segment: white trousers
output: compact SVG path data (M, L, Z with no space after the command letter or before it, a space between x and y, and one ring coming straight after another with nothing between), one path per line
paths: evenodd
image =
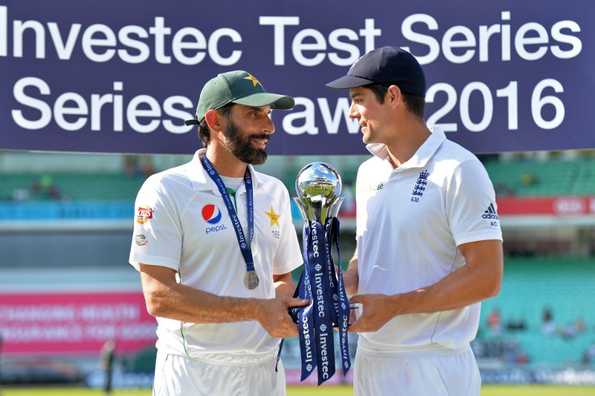
M203 358L190 358L158 351L156 365L153 392L153 396L260 396L264 395L279 396L286 396L286 385L284 368L280 360L277 372L275 370L276 355L255 358L244 355L237 356L229 355L207 355Z
M450 351L431 351L380 353L358 349L356 356L354 372L354 392L356 396L476 396L480 396L481 380L479 370L474 356L470 346L460 350Z

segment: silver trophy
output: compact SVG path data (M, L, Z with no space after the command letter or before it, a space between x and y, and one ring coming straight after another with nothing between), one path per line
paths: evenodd
M304 256L304 269L293 297L311 300L309 306L292 308L289 312L298 327L300 343L302 370L301 380L305 379L317 368L319 385L335 374L335 362L327 357L335 355L333 327L339 328L340 351L342 366L345 373L351 365L349 354L347 331L349 323L349 302L345 291L340 266L335 266L332 253L334 247L339 258L339 222L337 215L343 200L341 196L342 186L341 177L333 167L323 162L314 162L305 166L299 171L295 184L297 195L295 199L305 221L303 232ZM312 355L316 356L316 365L313 365Z
M313 162L303 167L298 173L295 184L297 196L294 198L305 221L310 222L315 220L324 225L327 219L332 217L336 217L343 200L341 196L342 186L341 178L338 172L329 164L322 162Z

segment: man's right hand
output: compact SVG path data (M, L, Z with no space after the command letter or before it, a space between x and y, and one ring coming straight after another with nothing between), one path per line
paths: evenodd
M348 269L343 272L343 277L344 285L347 293L349 297L350 296L357 294L358 288L359 279L358 272L358 262L357 257L354 256L350 261Z
M294 307L302 307L308 305L310 301L286 296L282 296L274 299L260 300L258 310L257 319L269 334L273 337L280 338L292 337L298 335L297 327L288 312L288 309Z

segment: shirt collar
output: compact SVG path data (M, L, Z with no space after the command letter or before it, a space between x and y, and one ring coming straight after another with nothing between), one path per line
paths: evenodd
M430 135L417 150L409 160L399 166L399 169L405 168L418 168L425 167L429 161L441 145L446 139L444 132L435 126L431 131ZM388 160L388 149L385 144L376 143L366 145L366 149L375 156L383 160Z
M206 191L210 190L218 193L218 190L217 186L207 173L202 164L200 157L206 154L206 148L202 148L196 151L192 159L188 164L189 166L187 170L189 178L191 179L195 189L202 191ZM258 175L253 166L249 164L248 168L251 174L254 186L259 188L262 183L262 180Z

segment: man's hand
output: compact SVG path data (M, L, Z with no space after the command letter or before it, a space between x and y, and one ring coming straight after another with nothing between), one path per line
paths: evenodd
M307 305L310 301L286 296L282 296L274 299L260 300L257 318L259 322L272 337L281 338L292 337L298 335L297 327L288 313L288 309L292 307L302 307Z
M349 327L349 332L370 332L379 330L382 327L395 316L395 304L393 300L396 296L390 296L382 294L364 294L362 295L356 295L350 299L350 303L360 303L362 306L362 313L359 319Z
M287 273L283 274L274 274L273 279L275 290L275 295L277 298L284 297L292 297L295 290L296 286L292 278L291 273Z
M350 261L349 265L346 271L343 272L343 276L344 284L346 291L349 296L357 294L359 280L358 271L358 259L354 256Z

